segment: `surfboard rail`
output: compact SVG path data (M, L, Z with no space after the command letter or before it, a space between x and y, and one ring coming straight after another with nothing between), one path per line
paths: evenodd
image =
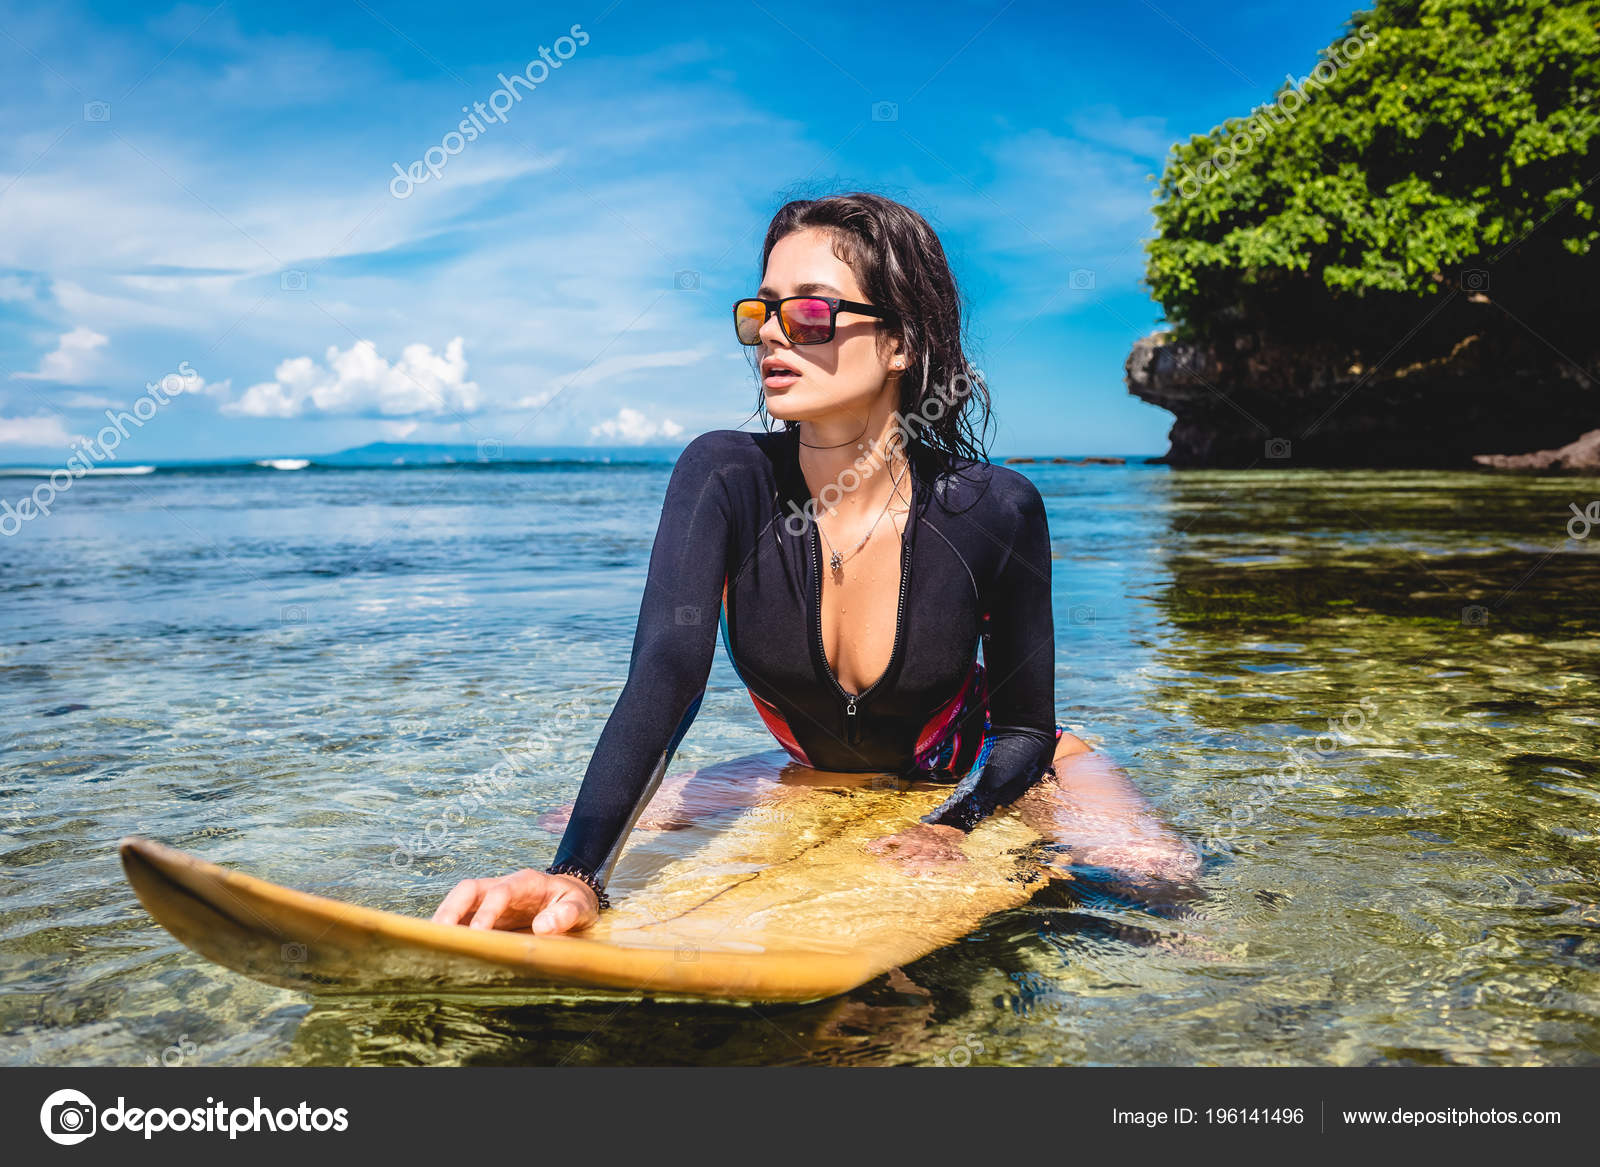
M995 815L964 837L958 862L920 872L866 850L866 843L909 824L942 797L938 790L807 788L787 793L778 816L759 810L712 833L693 852L649 866L644 842L628 877L635 886L587 930L549 935L441 924L285 887L139 836L122 839L118 848L127 880L150 915L184 945L212 961L266 983L316 994L447 994L506 990L543 998L610 997L762 1003L803 1003L841 994L971 933L988 915L1025 903L1047 878L1026 856L1039 837L1013 814Z
M669 996L793 1002L816 1000L848 990L875 975L868 961L858 956L821 953L752 952L740 945L724 950L695 943L692 956L679 944L594 940L581 932L547 935L446 925L298 891L225 868L143 837L128 837L118 844L125 875L147 912L181 942L209 960L269 984L321 993L361 993L489 988L587 988ZM406 952L430 954L434 959L421 961Z

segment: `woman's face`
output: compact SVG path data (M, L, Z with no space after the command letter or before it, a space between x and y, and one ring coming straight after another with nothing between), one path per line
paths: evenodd
M859 418L883 390L899 345L891 340L879 347L875 318L840 310L833 339L824 344L794 345L783 332L777 314L770 314L760 332L761 343L757 347L768 414L783 421L815 421L841 415ZM869 303L851 268L834 253L832 236L820 229L810 228L787 234L773 246L757 296L766 299L812 294ZM774 367L787 366L792 373Z

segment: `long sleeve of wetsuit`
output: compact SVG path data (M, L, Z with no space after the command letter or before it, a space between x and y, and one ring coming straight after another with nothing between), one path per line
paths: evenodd
M1055 745L1054 720L1055 643L1052 608L1050 539L1043 500L1033 482L1017 475L1017 524L1008 555L997 574L987 601L990 630L984 649L993 745L985 764L967 774L944 803L922 818L922 822L955 826L968 831L994 810L1015 800L1044 775L1051 762Z
M652 551L625 685L597 741L551 870L575 871L601 890L640 812L658 787L670 760L699 710L714 655L730 541L731 508L723 476L726 461L718 456L718 431L694 439L679 456L670 477Z

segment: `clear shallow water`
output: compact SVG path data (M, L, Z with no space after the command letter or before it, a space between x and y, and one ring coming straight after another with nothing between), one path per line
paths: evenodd
M7 713L0 788L0 1061L48 1064L852 1063L1135 1064L1600 1064L1600 533L1569 539L1570 504L1600 499L1600 480L1361 472L1203 472L1035 465L1055 543L1059 717L1122 764L1170 823L1207 848L1204 900L1154 911L1088 880L1058 885L961 942L845 997L798 1009L350 1000L318 1003L211 966L150 922L120 877L115 839L138 832L296 887L425 916L456 879L546 863L558 839L536 820L571 799L624 674L667 467L568 467L156 475L75 483L51 516L0 542L0 685ZM773 746L720 649L704 706L673 767L680 772ZM413 845L505 747L540 750L538 780ZM5 498L32 486L0 479Z

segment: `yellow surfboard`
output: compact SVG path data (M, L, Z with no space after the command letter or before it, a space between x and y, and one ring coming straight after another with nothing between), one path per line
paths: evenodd
M508 990L555 999L616 996L634 999L806 1002L845 992L967 935L991 914L1026 903L1047 878L1030 853L1039 836L1011 810L985 820L961 842L965 859L918 870L863 849L866 842L909 826L943 800L949 790L809 787L787 791L782 801L748 809L690 853L664 863L636 890L619 892L623 879L612 879L613 907L586 931L545 936L444 925L285 888L145 839L130 836L119 845L126 876L145 908L176 938L208 959L261 981L318 994L442 994Z

